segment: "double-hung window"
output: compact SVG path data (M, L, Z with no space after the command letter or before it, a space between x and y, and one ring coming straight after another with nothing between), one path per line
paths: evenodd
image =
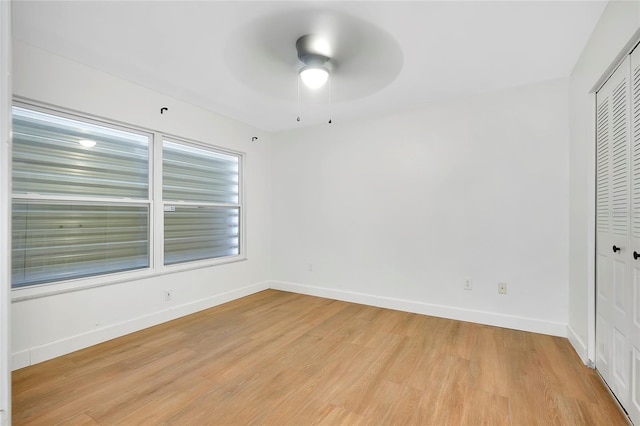
M158 273L169 265L211 261L222 262L241 255L241 155L139 129L106 123L26 105L17 105L13 107L12 172L12 286L16 288L128 271L143 270Z
M105 273L149 267L149 217L150 213L149 178L150 136L140 133L20 107L13 107L13 138L12 267L12 287L64 280Z

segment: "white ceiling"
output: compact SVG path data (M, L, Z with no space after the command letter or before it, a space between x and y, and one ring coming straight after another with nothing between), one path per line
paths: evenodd
M13 6L13 38L268 131L276 131L326 122L329 117L338 122L404 110L435 102L552 79L568 77L604 8L607 1L440 1L271 2L217 1L16 1ZM332 78L332 103L327 90L312 97L302 91L300 109L302 120L298 123L296 37L327 28L335 36L338 47L345 46Z

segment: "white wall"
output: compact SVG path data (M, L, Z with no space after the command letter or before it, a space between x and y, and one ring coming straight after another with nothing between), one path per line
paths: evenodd
M277 134L273 145L273 287L441 316L565 336L568 317L568 80L561 80L498 92L396 115L343 125L334 117L334 124ZM463 277L472 277L474 290L463 291ZM497 294L497 282L508 283L508 295Z
M582 359L585 363L595 360L595 267L595 129L595 95L592 90L597 83L610 74L611 70L640 38L640 1L623 2L619 1L611 1L608 5L578 61L570 78L570 255L569 316L568 337Z
M217 145L246 153L245 174L247 248L247 261L138 280L67 293L14 302L12 308L12 334L13 367L17 368L34 363L151 325L267 288L270 274L270 146L269 135L234 121L35 48L14 42L14 95L110 119ZM164 302L164 288L173 289L173 301ZM169 111L161 116L160 107L168 107ZM259 136L258 142L250 142L253 136Z

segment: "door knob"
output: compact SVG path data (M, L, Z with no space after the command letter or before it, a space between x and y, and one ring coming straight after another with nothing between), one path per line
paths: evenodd
M639 257L640 259L640 253L639 253L635 251L634 250L633 255L633 256L636 261Z
M615 245L614 244L612 248L614 253L615 253L621 250L620 248Z

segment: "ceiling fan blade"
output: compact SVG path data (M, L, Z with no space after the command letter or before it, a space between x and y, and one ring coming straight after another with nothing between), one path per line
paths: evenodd
M296 100L297 73L302 63L298 60L295 42L300 36L311 34L324 38L329 45L330 64L332 71L334 101L345 101L369 95L383 88L394 80L402 69L403 55L398 43L387 33L365 21L331 8L302 7L261 18L241 28L230 38L225 51L225 61L235 77L245 85L260 93L282 99Z

